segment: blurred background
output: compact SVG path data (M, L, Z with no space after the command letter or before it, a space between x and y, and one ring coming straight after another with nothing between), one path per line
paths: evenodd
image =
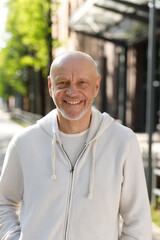
M80 0L1 0L0 5L0 99L1 116L8 111L11 117L27 124L31 124L54 108L54 105L50 98L48 93L47 78L52 60L58 55L69 50L76 50L83 51L91 55L98 64L98 68L102 78L100 92L94 104L101 112L106 111L119 122L133 129L137 134L143 158L149 196L152 204L160 216L160 0Z

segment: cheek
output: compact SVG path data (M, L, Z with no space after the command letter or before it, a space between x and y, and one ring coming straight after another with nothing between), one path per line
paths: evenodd
M62 100L64 94L64 90L56 90L58 91L53 91L53 96L56 101L58 101Z
M98 89L99 91L98 87L94 87L93 92L93 97L96 97L98 93Z
M95 98L97 94L96 88L93 87L93 89L92 87L88 93L88 95L91 100Z
M96 90L95 88L94 94L94 98L97 96L98 92L97 88Z

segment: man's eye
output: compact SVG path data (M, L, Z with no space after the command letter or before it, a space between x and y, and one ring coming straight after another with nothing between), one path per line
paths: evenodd
M88 83L84 81L80 81L79 84L82 86L86 86L87 84Z
M62 82L58 82L57 84L59 87L63 87L67 86L67 83L63 81Z

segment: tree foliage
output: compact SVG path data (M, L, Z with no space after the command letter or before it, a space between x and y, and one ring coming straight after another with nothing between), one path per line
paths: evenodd
M10 33L10 37L7 41L7 45L6 48L2 49L0 53L0 96L7 98L9 95L19 93L24 95L27 91L26 85L27 79L27 74L28 68L32 67L36 71L40 71L43 75L47 74L51 59L51 50L52 46L51 33L51 16L50 18L51 0L9 0L7 4L8 4L8 13L6 29L7 32Z

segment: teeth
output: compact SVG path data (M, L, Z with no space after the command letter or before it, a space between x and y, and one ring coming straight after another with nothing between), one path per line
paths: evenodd
M81 101L66 101L67 103L72 104L77 104Z

